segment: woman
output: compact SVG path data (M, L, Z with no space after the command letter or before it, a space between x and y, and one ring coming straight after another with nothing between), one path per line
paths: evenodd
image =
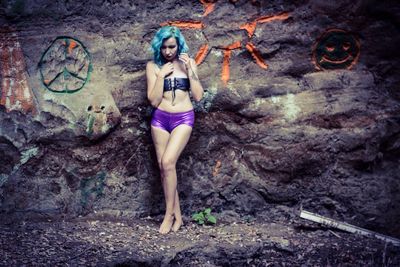
M152 106L156 108L153 113L151 124L151 130L153 142L155 147L159 166L166 205L166 209L164 219L158 231L162 234L166 234L171 230L176 231L182 226L182 220L177 185L176 163L181 153L185 147L189 139L194 123L194 113L189 94L189 90L194 100L199 101L203 95L203 89L197 75L197 67L193 59L189 58L188 53L188 47L183 36L178 28L171 26L165 26L158 30L152 42L152 47L154 55L154 60L148 63L146 67L147 85L147 96Z

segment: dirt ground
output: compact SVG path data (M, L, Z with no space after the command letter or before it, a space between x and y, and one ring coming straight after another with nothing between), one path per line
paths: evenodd
M400 266L400 248L376 239L364 237L335 230L297 218L275 220L248 216L231 219L224 214L224 219L220 219L214 226L201 226L191 222L189 217L184 218L186 222L179 232L160 235L157 231L162 217L152 217L130 220L101 219L92 217L82 217L71 220L37 220L0 223L0 266L7 266Z

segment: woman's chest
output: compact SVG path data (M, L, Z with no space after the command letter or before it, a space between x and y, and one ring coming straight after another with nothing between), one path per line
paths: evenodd
M179 61L175 62L174 63L173 73L169 76L174 77L187 77L187 71L184 65L184 64Z

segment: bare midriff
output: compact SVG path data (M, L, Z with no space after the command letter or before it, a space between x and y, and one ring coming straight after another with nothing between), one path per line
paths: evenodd
M179 90L175 90L175 98L173 102L172 101L173 97L172 96L172 91L168 91L163 93L163 98L158 108L165 111L173 113L179 112L183 112L188 111L193 109L193 106L188 91Z

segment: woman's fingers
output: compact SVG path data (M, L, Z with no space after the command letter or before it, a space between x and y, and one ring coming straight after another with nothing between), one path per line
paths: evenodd
M179 59L185 64L186 68L188 68L190 63L190 59L188 55L189 54L183 53L179 55Z
M185 62L186 64L189 60L189 56L187 55L189 54L183 53L179 55L179 59Z
M171 62L167 62L169 63L164 64L161 71L164 73L164 76L167 76L173 72L174 68L173 69L173 64Z

